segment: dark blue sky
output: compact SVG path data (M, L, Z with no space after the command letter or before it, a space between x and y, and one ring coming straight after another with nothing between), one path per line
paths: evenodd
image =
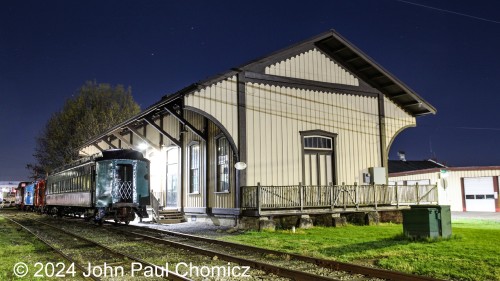
M0 180L24 180L28 176L24 165L33 161L35 139L52 113L58 110L86 80L131 86L134 97L143 109L158 101L162 96L209 77L330 29L336 30L437 108L438 115L417 118L417 127L404 131L391 147L390 158L395 160L397 150L405 150L408 159L418 160L434 157L451 165L500 165L500 109L500 2L496 0L461 1L410 0L418 5L396 0L303 1L69 1L2 0L0 14Z

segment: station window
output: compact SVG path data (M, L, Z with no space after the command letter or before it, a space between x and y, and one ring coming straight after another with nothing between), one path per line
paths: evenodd
M217 158L217 181L216 192L229 192L229 183L230 175L229 166L230 148L229 143L226 137L221 137L216 140Z
M190 145L189 150L189 156L190 154L189 163L190 167L189 174L189 192L192 193L199 193L200 191L200 145L197 143Z
M304 149L325 150L333 150L332 143L332 138L328 137L320 136L305 136L304 139Z

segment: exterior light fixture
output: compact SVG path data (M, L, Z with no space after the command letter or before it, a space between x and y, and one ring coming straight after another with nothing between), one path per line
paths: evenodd
M136 147L140 150L146 150L148 147L149 146L145 143L141 143Z
M440 172L440 177L443 178L447 178L449 175L447 170L443 169L441 169Z
M239 170L243 170L247 168L247 164L244 162L238 162L234 165L235 169Z

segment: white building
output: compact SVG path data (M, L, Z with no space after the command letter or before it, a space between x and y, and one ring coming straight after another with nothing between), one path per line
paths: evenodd
M439 204L444 205L450 205L452 211L469 211L500 212L500 204L498 198L500 170L500 166L455 167L446 167L436 162L426 164L434 167L425 167L424 162L430 162L428 161L389 161L389 183L401 185L428 184L437 184L438 188L438 196ZM403 171L402 165L405 165L412 170ZM420 170L416 165L420 165Z
M20 182L21 181L0 181L0 204L5 198L5 200L10 201L14 200L13 198L15 198L15 188L17 188ZM13 199L11 200L8 198L12 198Z
M388 151L396 136L406 128L416 126L416 117L437 113L436 109L403 83L336 32L330 31L231 70L214 78L195 83L171 95L166 96L143 112L91 139L80 148L80 155L91 155L109 148L140 148L151 162L151 187L160 204L167 208L177 209L188 217L203 216L234 219L246 212L261 214L260 207L266 199L269 212L307 212L306 207L312 212L317 212L317 207L324 207L331 212L337 207L357 209L358 202L339 203L340 196L334 197L333 185L353 185L359 183L370 168L382 170L385 185Z

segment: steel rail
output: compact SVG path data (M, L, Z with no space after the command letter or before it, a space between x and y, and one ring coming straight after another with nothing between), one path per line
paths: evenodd
M400 281L443 281L443 280L430 277L422 276L400 272L368 267L354 264L330 260L305 256L297 254L283 252L246 245L203 237L190 234L186 234L172 231L154 229L128 225L128 227L143 229L155 230L162 233L183 238L209 243L250 251L276 255L287 255L293 259L310 263L315 264L322 267L340 271L346 271L352 273L389 280Z
M67 234L83 240L94 244L115 254L138 262L155 268L161 268L166 274L166 279L177 281L193 281L191 279L181 276L176 273L169 270L148 262L136 257L132 256L128 254L117 251L99 243L79 235L65 230L52 225L47 223L36 220L37 222L41 223L58 230L62 231Z
M14 223L18 225L26 231L34 236L60 255L68 261L72 263L73 264L84 273L87 272L86 268L81 265L75 260L50 244L48 241L37 234L24 225L13 219L5 216L2 216L5 218ZM89 275L90 276L86 278L90 278L96 281L100 281L101 279L93 275Z
M77 234L71 232L50 224L34 219L29 219L44 225L48 226L64 233L92 244L104 249L113 254L119 256L128 258L128 259L136 261L144 265L150 266L157 269L161 269L165 274L164 278L175 281L192 281L192 279L187 278L180 275L167 269L148 262L136 257L132 256L128 254L117 251L99 243Z
M204 255L213 257L216 256L221 259L243 265L249 266L255 269L259 269L280 276L294 280L307 281L341 281L341 279L337 279L295 270L273 265L266 263L233 256L225 253L209 250L179 242L170 241L165 239L158 238L148 235L135 232L124 231L117 229L111 230L127 235L131 234L144 239L157 243L165 244L169 246L182 249L187 250Z

